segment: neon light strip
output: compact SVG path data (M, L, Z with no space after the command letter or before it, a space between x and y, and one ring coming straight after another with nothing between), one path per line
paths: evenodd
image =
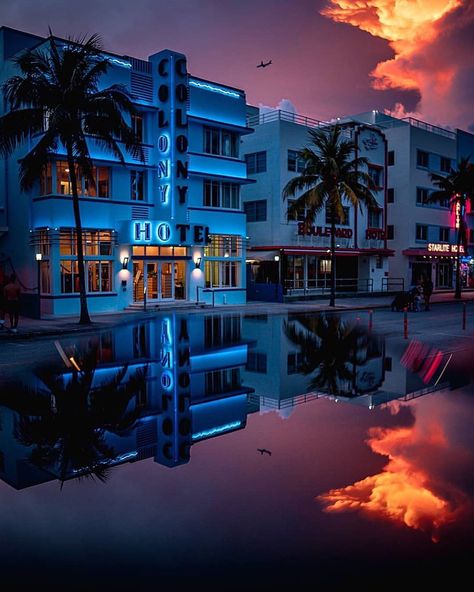
M116 58L109 58L108 61L116 64L123 67L132 68L132 64L128 62L123 61Z
M239 421L235 421L230 423L207 430L202 431L192 435L192 439L195 440L212 436L220 434L231 430L241 426L243 422Z
M190 79L189 84L191 86L195 86L195 87L223 94L223 95L232 97L233 98L241 98L240 94L236 92L227 90L220 87L215 86L205 83L198 82Z

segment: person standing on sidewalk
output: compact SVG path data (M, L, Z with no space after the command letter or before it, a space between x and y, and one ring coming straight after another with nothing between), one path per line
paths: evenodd
M423 294L425 307L425 311L429 311L430 309L430 299L433 292L433 283L430 277L427 277L423 282Z
M11 274L9 281L6 285L3 290L6 304L6 308L9 314L10 322L10 328L11 332L16 333L17 331L19 317L20 299L21 291L20 287L17 283L15 274Z
M6 302L4 293L4 289L6 284L5 278L2 273L0 277L0 330L3 330L5 325Z

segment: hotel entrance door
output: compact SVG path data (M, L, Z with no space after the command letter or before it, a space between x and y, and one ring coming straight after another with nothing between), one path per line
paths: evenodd
M146 290L146 298L149 303L155 303L185 298L185 261L160 261L138 260L133 262L134 276L134 302L143 302Z

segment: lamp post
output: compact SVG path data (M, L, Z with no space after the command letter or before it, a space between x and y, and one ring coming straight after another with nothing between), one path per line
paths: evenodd
M42 253L35 253L35 257L37 264L37 318L41 320L41 263L43 258Z

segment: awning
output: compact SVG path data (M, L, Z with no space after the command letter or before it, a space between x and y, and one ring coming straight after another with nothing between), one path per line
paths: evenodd
M277 254L282 253L289 255L328 255L330 251L328 247L318 247L278 246L255 246L248 249L247 254L249 259L252 257L266 259L269 255L273 256ZM336 248L336 256L348 256L371 255L394 256L394 250L382 248L362 248L360 249ZM262 256L264 252L266 256Z

